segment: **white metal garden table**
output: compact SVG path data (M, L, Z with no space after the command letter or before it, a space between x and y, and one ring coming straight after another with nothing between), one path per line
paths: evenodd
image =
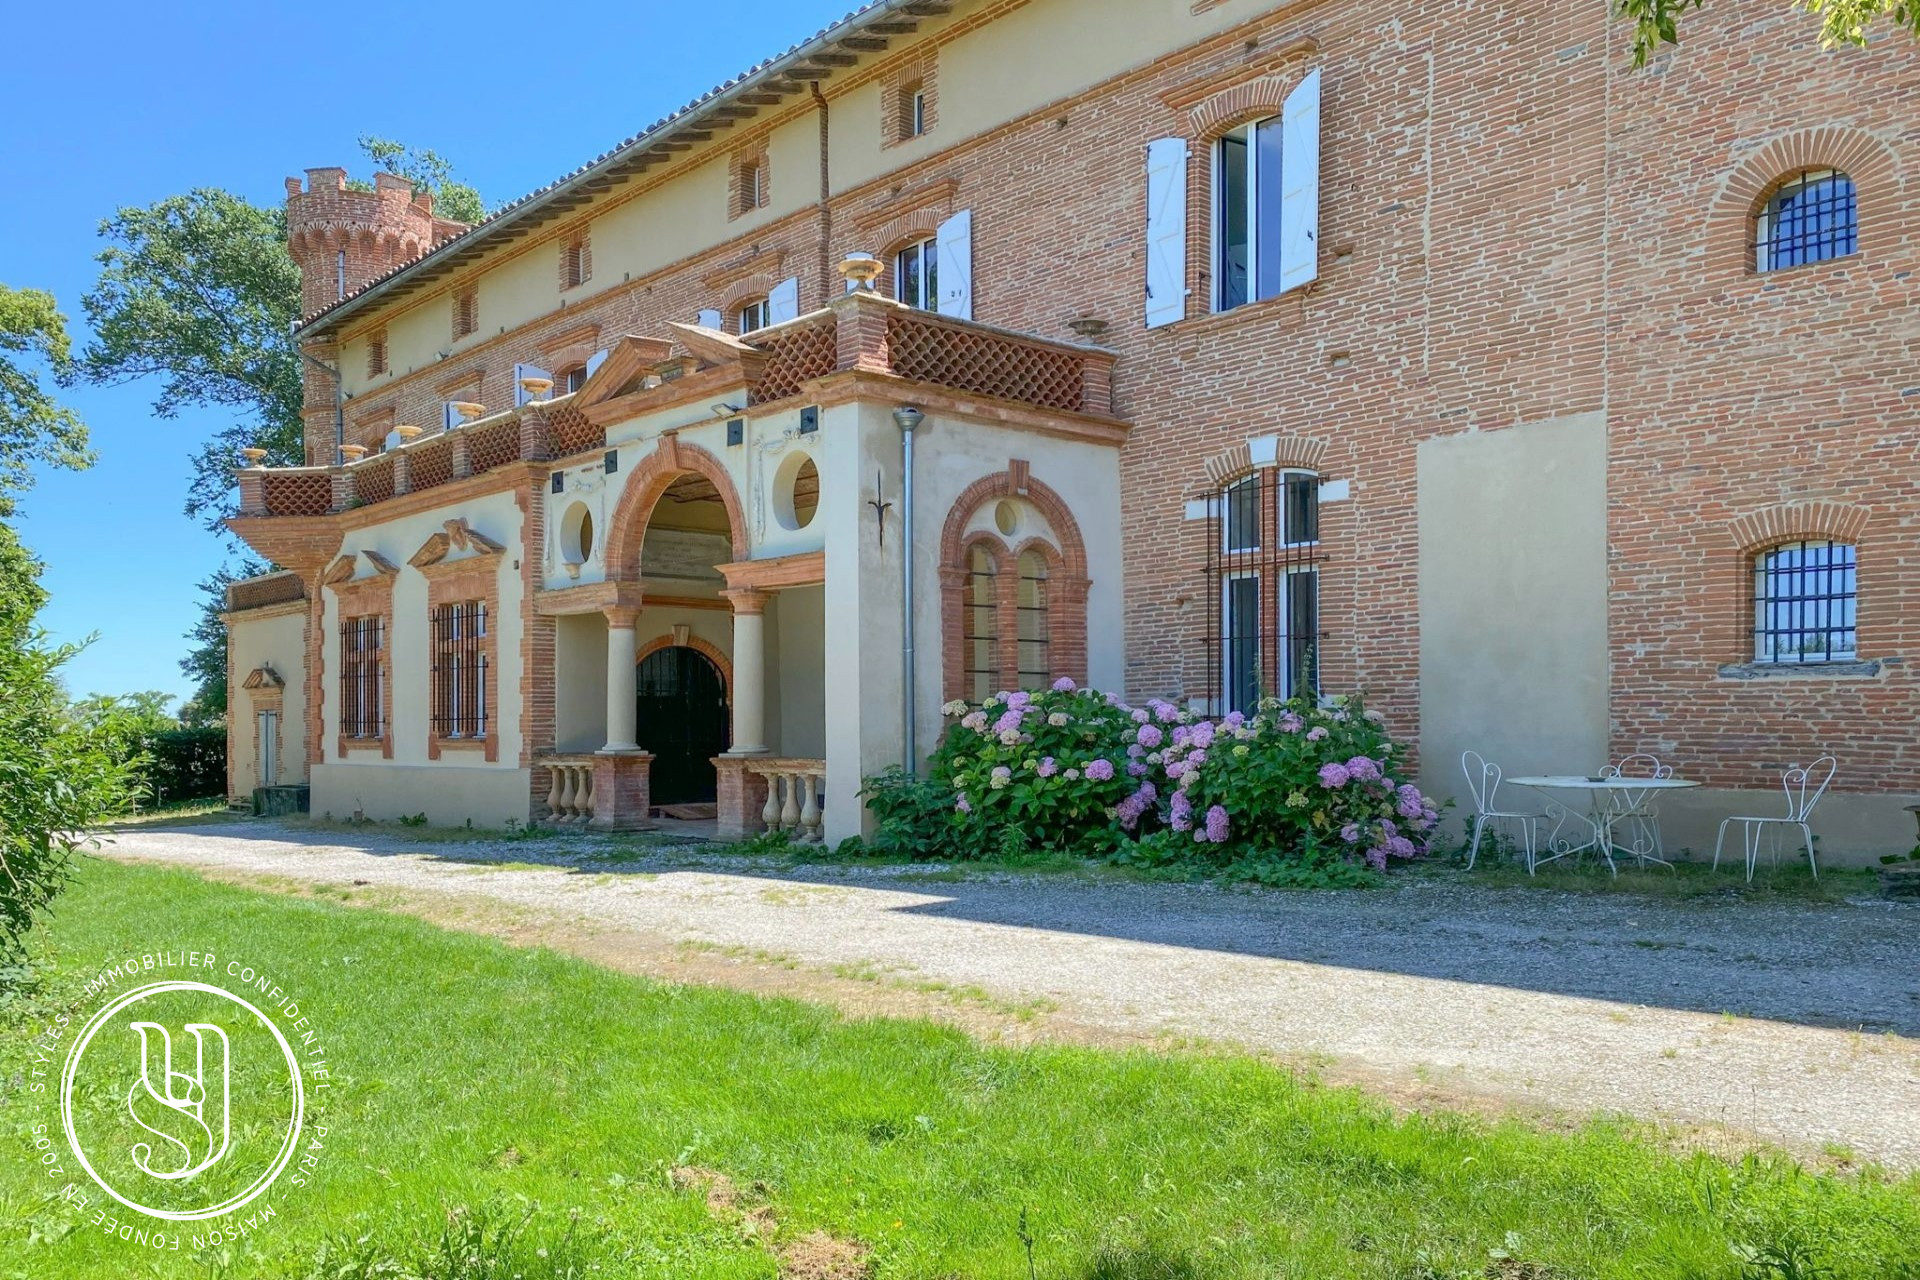
M1538 858L1535 865L1596 850L1616 875L1615 854L1670 867L1656 846L1650 825L1645 823L1623 844L1618 830L1625 821L1643 816L1645 804L1653 793L1699 787L1699 782L1677 778L1585 775L1542 775L1509 777L1506 782L1539 793L1555 826L1545 842L1546 854ZM1558 799L1552 793L1561 793L1566 799Z

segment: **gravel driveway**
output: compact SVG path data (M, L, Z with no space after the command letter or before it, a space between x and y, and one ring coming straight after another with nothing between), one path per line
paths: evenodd
M1687 903L1409 880L1384 891L1292 894L1045 875L983 874L948 880L914 869L800 868L671 848L608 863L610 844L584 837L459 844L254 822L117 834L112 855L325 885L359 884L407 894L456 894L571 923L636 950L690 947L830 974L879 973L932 990L975 989L996 1002L1052 1010L1039 1019L1128 1037L1194 1036L1315 1063L1393 1094L1449 1103L1620 1113L1763 1139L1806 1154L1844 1154L1906 1170L1920 1166L1920 907L1883 903L1825 906ZM476 869L475 862L536 862L611 874L565 875L547 867Z

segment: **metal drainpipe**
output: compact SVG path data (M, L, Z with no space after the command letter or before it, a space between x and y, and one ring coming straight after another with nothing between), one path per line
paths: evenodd
M904 734L905 771L909 777L916 776L918 761L916 726L915 667L915 636L913 578L914 533L913 460L914 433L923 418L921 411L910 405L894 410L894 419L901 432L902 448L902 543Z

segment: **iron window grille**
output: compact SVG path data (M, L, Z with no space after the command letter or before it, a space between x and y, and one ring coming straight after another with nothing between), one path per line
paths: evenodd
M1857 659L1857 551L1853 545L1822 540L1790 542L1767 549L1755 558L1751 608L1754 659L1764 663L1816 663Z
M355 740L381 739L384 735L383 695L384 619L376 614L345 619L340 625L341 656L341 736Z
M488 620L485 602L469 601L440 605L432 611L433 663L432 730L441 739L483 740L488 736L490 710L487 700L488 653L486 647Z
M1851 255L1857 248L1858 219L1855 186L1848 176L1833 170L1804 170L1777 189L1760 211L1755 226L1754 263L1759 272L1782 269Z
M1321 623L1319 580L1318 477L1302 471L1259 471L1203 497L1207 517L1205 670L1209 712L1252 712L1261 697L1315 695L1320 691L1320 652L1325 636Z

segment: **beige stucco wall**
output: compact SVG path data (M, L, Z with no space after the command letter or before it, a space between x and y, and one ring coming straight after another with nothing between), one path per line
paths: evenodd
M403 764L390 762L324 763L313 768L311 810L316 817L343 819L359 814L370 820L389 821L424 813L431 825L497 829L529 821L530 771L513 764L493 769L461 764Z
M305 737L305 644L308 602L299 602L228 615L232 728L229 735L229 794L248 795L257 786L306 782ZM240 687L249 673L263 665L270 666L285 682L278 691L281 715L278 770L273 778L261 777L256 749L256 717L263 691L251 691Z
M498 773L517 767L522 747L519 714L523 669L522 640L523 588L517 565L521 557L521 516L513 494L502 492L450 507L436 509L348 533L337 552L342 555L371 549L400 567L393 584L392 634L389 641L394 755L389 764L439 769L472 768ZM451 518L465 518L470 528L507 547L499 562L499 602L492 625L496 639L498 763L476 766L469 757L428 761L431 670L427 579L407 562ZM322 679L323 759L336 760L340 718L339 689L339 601L333 590L324 590L323 638L326 679ZM362 556L355 575L363 578L371 572ZM469 554L455 551L447 558L450 564ZM316 811L320 802L316 775Z
M770 744L778 755L822 759L825 754L825 696L822 676L826 643L826 595L824 587L802 587L778 591L769 608L770 634L769 652L772 662L768 683Z
M1469 804L1459 763L1462 752L1472 748L1511 774L1591 773L1607 762L1607 689L1606 422L1598 413L1422 441L1417 454L1422 782L1430 793Z
M607 641L608 629L604 615L597 613L563 616L556 619L555 664L555 747L562 752L571 753L597 751L606 744Z

